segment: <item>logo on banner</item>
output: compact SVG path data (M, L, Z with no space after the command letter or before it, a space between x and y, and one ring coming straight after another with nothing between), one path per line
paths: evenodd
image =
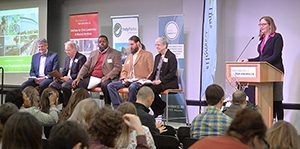
M178 37L179 33L179 28L176 22L172 21L171 21L167 23L165 27L165 31L166 37L170 40L174 40Z
M120 37L122 33L122 27L120 23L116 23L114 26L114 33L115 37Z

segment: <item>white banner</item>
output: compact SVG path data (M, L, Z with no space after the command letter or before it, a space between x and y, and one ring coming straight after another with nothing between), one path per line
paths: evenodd
M202 53L201 82L201 86L200 97L202 98L204 95L206 89L210 84L214 83L217 59L217 0L205 0L205 9L204 16L202 42Z
M112 25L113 43L113 47L121 52L122 52L122 56L127 55L126 49L128 46L128 40L131 36L135 35L138 36L139 32L139 24L138 20L139 16L137 15L131 15L129 16L111 16L112 21Z

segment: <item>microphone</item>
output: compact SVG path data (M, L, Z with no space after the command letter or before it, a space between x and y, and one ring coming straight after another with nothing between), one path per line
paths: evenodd
M238 61L247 48L252 40L254 39L254 35L248 42L240 54L236 60L237 61Z

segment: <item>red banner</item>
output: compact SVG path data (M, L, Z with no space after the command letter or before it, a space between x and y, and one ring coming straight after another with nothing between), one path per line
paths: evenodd
M91 38L97 38L98 36L98 13L92 13L88 14L84 14L72 15L70 17L70 39L74 39Z

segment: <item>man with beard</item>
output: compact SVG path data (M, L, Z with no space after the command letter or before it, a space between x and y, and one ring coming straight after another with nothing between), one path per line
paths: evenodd
M142 79L147 79L150 75L152 71L153 67L153 57L152 53L144 50L142 44L138 36L133 36L129 38L130 53L131 52L126 59L121 72L120 81L111 83L107 86L111 99L112 99L112 103L115 108L122 102L121 98L118 92L119 89L123 88L128 87L129 92L128 95L128 101L134 103L136 100L136 96L138 89L143 85L136 81Z
M99 49L92 52L91 52L90 56L85 64L81 68L77 77L73 82L72 84L73 88L77 87L82 88L87 88L89 84L91 76L94 77L99 78L101 78L101 83L97 85L100 86L102 91L104 95L105 103L107 104L111 104L111 99L108 92L107 87L108 84L114 80L118 80L120 72L122 67L121 60L121 53L118 51L108 46L109 42L108 43L108 38L104 35L100 35L98 39L98 45Z

